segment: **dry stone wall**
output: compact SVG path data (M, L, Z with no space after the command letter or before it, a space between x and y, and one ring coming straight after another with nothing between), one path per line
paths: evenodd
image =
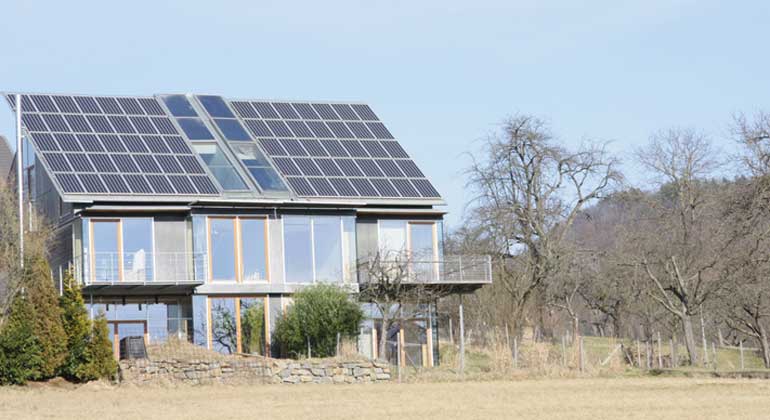
M252 357L232 357L227 359L213 360L185 360L169 359L161 360L139 359L120 361L120 383L141 385L148 384L169 384L173 383L196 384L280 383L289 384L314 383L339 384L368 383L385 382L391 379L390 367L386 362L360 360L356 361L340 361L336 359L323 359L303 361L272 359L264 359Z

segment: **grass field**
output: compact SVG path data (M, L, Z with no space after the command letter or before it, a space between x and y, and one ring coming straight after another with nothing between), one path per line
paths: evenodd
M403 420L436 418L487 419L493 418L542 419L748 419L768 418L770 411L770 381L670 378L644 378L607 379L555 379L489 382L469 382L323 386L315 385L285 386L279 385L158 388L113 387L93 383L79 388L44 386L0 389L0 419L55 418L145 419L150 418L181 419L237 418L325 419L338 418L382 418Z

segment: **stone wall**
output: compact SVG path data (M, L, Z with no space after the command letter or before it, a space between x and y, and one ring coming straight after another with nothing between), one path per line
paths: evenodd
M148 384L165 384L174 383L199 384L224 383L228 384L249 383L284 383L288 384L311 383L343 384L384 382L391 380L390 367L386 362L360 360L356 361L340 361L336 359L321 359L301 361L232 356L216 360L180 360L174 359L160 360L140 359L120 361L120 382L139 385Z

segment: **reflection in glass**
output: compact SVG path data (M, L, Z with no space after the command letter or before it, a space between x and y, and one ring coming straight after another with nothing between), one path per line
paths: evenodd
M242 264L243 268L242 277L243 281L263 281L267 279L266 262L266 240L265 236L266 228L264 219L240 219L241 231L241 236Z
M216 351L226 354L237 353L237 330L235 314L235 298L210 298L211 310L211 318L212 348Z
M379 225L380 234L379 247L383 259L392 260L399 258L403 258L403 254L406 249L406 222L397 220L380 220Z
M92 246L93 252L93 267L94 281L102 282L120 281L119 264L119 237L118 233L119 227L119 222L115 221L108 221L92 220L92 228L93 242Z
M151 281L153 277L153 220L148 218L126 218L122 220L123 228L123 281Z
M316 217L313 219L315 260L315 270L316 280L320 282L340 282L342 279L342 245L340 219L339 217Z
M241 352L249 354L256 354L265 355L265 341L266 337L265 328L265 307L263 298L239 298L240 308Z
M211 269L213 281L235 281L235 240L234 219L227 219L209 218L211 250Z
M290 217L284 217L284 241L286 273L286 281L290 283L313 283L312 248L311 226L310 217L292 216Z

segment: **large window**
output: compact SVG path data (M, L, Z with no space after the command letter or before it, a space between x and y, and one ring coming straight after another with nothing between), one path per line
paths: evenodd
M263 217L209 217L209 253L210 279L215 282L227 281L232 282L253 282L266 281L270 278L268 272L267 219Z
M84 229L83 242L86 268L86 272L91 274L86 277L95 282L116 282L120 281L135 282L145 282L154 280L154 243L153 220L149 218L93 219L84 219Z
M355 240L354 221L352 217L325 216L284 216L284 240L286 275L286 281L290 283L307 283L322 282L335 283L352 281L355 270Z
M236 234L235 219L231 218L209 218L211 281L234 281L236 278Z
M249 143L247 144L232 144L231 146L236 155L241 161L247 169L262 190L271 191L287 191L287 188L280 177L257 147L256 144Z
M209 331L210 337L210 348L221 353L229 354L238 353L258 354L263 355L267 354L269 333L268 328L268 315L266 309L266 298L262 297L209 297L211 326Z
M439 236L441 227L438 221L379 220L379 252L385 261L397 261L408 263L411 276L418 281L438 280L441 250Z

